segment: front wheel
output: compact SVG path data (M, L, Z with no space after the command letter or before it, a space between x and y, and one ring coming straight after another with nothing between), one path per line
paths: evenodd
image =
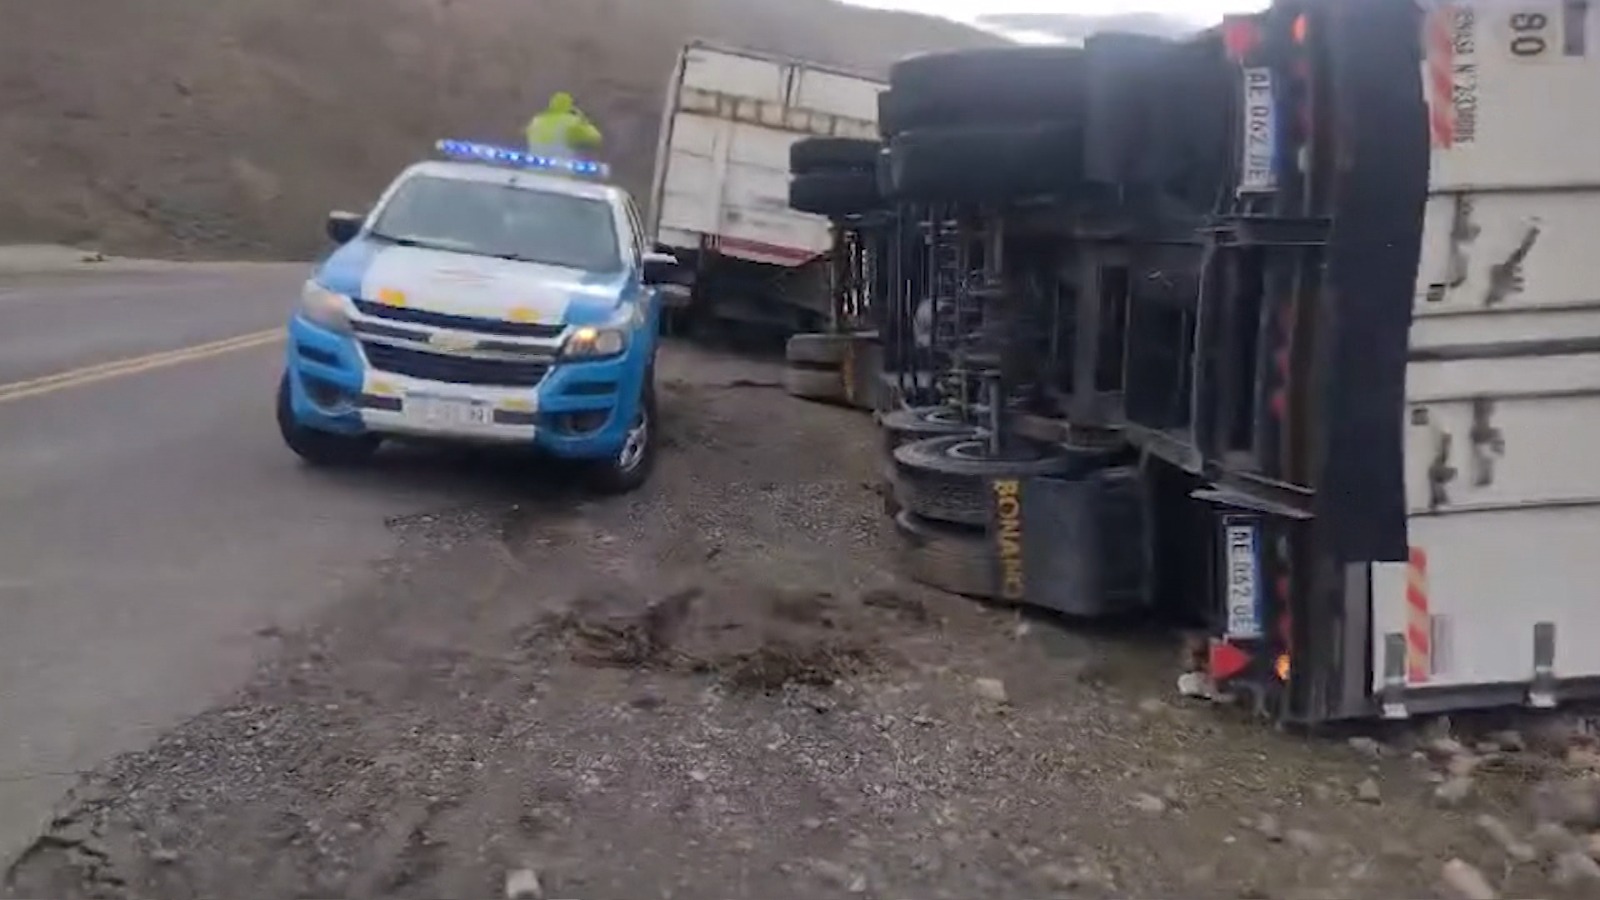
M380 439L371 435L346 435L309 428L297 421L293 413L289 376L287 372L281 378L277 397L276 416L281 436L288 447L309 465L323 468L346 467L363 463L372 457L380 445Z
M652 373L647 373L639 404L621 449L608 459L596 461L591 471L592 485L602 493L616 495L630 492L640 487L647 481L655 460L658 438L658 418Z

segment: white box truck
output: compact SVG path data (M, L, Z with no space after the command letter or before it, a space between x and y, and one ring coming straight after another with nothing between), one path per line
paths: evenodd
M813 135L877 139L877 95L886 85L862 74L767 53L694 41L683 48L667 90L649 206L649 228L660 248L676 255L695 272L694 288L678 300L675 318L760 326L788 332L820 329L829 316L828 268L823 257L832 245L828 220L789 209L789 148L796 140Z

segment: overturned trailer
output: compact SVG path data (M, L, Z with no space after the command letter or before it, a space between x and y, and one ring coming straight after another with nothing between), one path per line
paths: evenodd
M1285 0L1177 43L1132 35L1095 35L1082 50L1021 48L1007 65L967 65L975 81L1016 74L1015 95L959 109L962 63L951 54L917 64L944 72L943 93L923 95L900 68L879 103L891 174L885 192L903 221L919 221L926 248L912 268L938 266L938 234L954 230L956 286L896 274L885 312L890 381L940 385L934 398L884 416L906 566L915 577L956 591L1094 616L1178 612L1208 632L1201 671L1218 692L1249 696L1269 715L1301 723L1515 704L1543 707L1600 691L1600 469L1590 461L1587 434L1600 431L1600 280L1587 248L1600 228L1600 71L1589 44L1600 13L1584 2L1471 0L1423 7L1409 0ZM979 172L935 191L927 185L965 163L952 128L1029 166L1053 159L1053 174ZM951 340L904 341L923 309L937 320L947 306ZM1016 123L1044 103L1053 110L1028 130Z

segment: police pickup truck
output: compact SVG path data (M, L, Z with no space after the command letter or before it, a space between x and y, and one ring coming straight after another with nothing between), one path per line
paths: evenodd
M277 420L287 446L311 465L334 466L364 462L388 438L423 438L523 446L583 464L603 492L626 492L644 483L651 468L657 443L654 371L659 319L659 286L675 278L676 258L650 250L633 200L624 189L604 182L608 169L598 162L550 156L461 141L440 141L440 159L417 163L398 175L369 214L331 213L326 232L338 246L315 267L290 321L286 367L278 389Z

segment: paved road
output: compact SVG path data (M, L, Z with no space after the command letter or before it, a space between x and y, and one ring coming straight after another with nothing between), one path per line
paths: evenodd
M303 277L304 267L255 267L226 271L206 270L88 276L0 274L0 866L23 847L75 774L142 743L235 688L270 644L263 629L292 626L370 576L371 564L393 550L384 518L442 504L460 488L438 479L339 478L303 470L277 440L271 404L282 344L274 333Z

